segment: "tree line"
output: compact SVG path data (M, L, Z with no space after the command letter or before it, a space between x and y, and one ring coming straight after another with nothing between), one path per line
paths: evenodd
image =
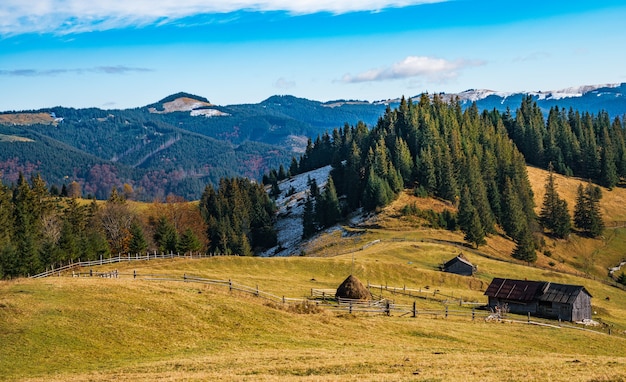
M623 122L618 115L611 120L607 112L601 111L596 115L585 112L581 113L570 108L569 110L561 109L556 106L550 109L546 120L537 104L529 96L524 98L514 117L509 109L503 115L504 124L510 136L524 155L529 164L546 169L551 162L555 171L561 174L579 177L593 181L610 189L619 184L620 180L626 176L626 145Z
M439 226L461 229L467 242L475 246L484 245L486 236L502 231L516 243L512 256L523 261L534 262L540 242L535 234L543 229L559 237L566 237L571 231L572 225L566 203L560 199L552 183L539 218L535 215L533 195L526 170L527 159L511 137L513 131L530 131L542 124L539 109L525 98L516 119L495 110L479 113L475 104L463 111L457 99L447 104L438 96L422 95L418 102L402 99L397 110L388 109L371 130L362 123L352 126L346 125L309 141L305 152L299 159L293 158L288 170L271 171L264 179L274 190L278 181L287 176L306 172L329 164L333 166L331 177L323 192L316 191L316 186L311 187L304 207L303 237L308 237L359 208L372 211L389 204L404 188L412 188L416 195L437 197L457 208L457 214L437 217ZM574 225L582 233L595 238L604 228L598 205L601 194L599 187L581 185L574 215ZM613 126L613 136L621 137L621 125L617 119ZM533 121L523 118L530 108L535 117ZM549 122L555 119L553 110Z

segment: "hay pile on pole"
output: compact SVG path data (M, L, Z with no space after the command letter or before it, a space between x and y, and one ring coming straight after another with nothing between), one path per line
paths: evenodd
M354 276L350 274L337 289L335 297L340 298L360 300L364 300L367 301L372 299L371 294L364 284L360 280Z

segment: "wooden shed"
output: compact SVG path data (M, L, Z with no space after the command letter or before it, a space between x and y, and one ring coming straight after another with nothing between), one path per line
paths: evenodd
M580 321L584 319L591 319L591 295L583 286L553 283L542 281L534 281L494 278L485 293L489 300L488 306L492 308L506 305L511 313L525 314L568 321Z
M442 265L441 269L446 272L467 276L472 276L475 271L476 271L476 267L463 256L463 254L459 254L459 255Z

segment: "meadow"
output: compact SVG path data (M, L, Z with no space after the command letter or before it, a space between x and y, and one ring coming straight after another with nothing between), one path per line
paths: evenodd
M464 246L461 233L431 229L413 217L401 215L402 206L411 203L434 210L453 207L432 199L419 199L407 194L360 226L331 230L311 241L300 256L287 258L225 257L128 262L92 267L92 272L118 271L119 278L72 277L72 272L42 279L21 279L0 282L0 381L196 381L213 380L236 381L597 381L626 381L626 292L609 281L606 268L623 257L626 231L618 225L623 218L619 200L624 190L605 191L605 211L609 228L599 241L572 236L569 240L546 240L549 255L542 251L536 264L530 265L511 259L512 242L496 234L477 250ZM494 277L517 278L583 285L592 294L593 319L603 325L591 330L570 329L553 321L550 327L508 321L486 321L482 315L473 320L467 316L392 315L339 312L324 308L305 310L220 286L181 281L184 275L231 281L280 296L306 298L313 288L334 289L351 273L365 283L435 291L440 295L486 304L485 290ZM466 277L440 272L439 265L462 252L479 270L473 277ZM415 298L383 291L384 296L399 304L415 303L418 310L445 309L447 297ZM529 173L531 177L545 180L545 173ZM571 184L559 183L563 190L571 190ZM512 320L524 321L526 317L508 316ZM158 280L177 277L178 281Z

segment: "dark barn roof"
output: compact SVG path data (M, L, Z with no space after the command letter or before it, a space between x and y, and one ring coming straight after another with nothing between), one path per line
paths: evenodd
M536 300L569 304L573 303L580 292L583 291L591 297L588 291L582 286L552 283L550 282L537 281L515 280L498 278L494 278L484 294L487 296L502 299L521 301L529 301Z
M531 301L541 294L542 290L546 283L537 281L513 280L508 279L494 278L492 282L487 289L485 295L496 298L521 301Z
M548 283L545 293L538 300L543 301L554 302L568 304L573 304L576 298L581 291L585 291L591 298L591 296L588 291L582 286L561 284L552 283Z
M446 269L458 262L464 263L465 264L473 268L475 266L467 260L463 255L459 255L450 260L443 265L443 268Z

